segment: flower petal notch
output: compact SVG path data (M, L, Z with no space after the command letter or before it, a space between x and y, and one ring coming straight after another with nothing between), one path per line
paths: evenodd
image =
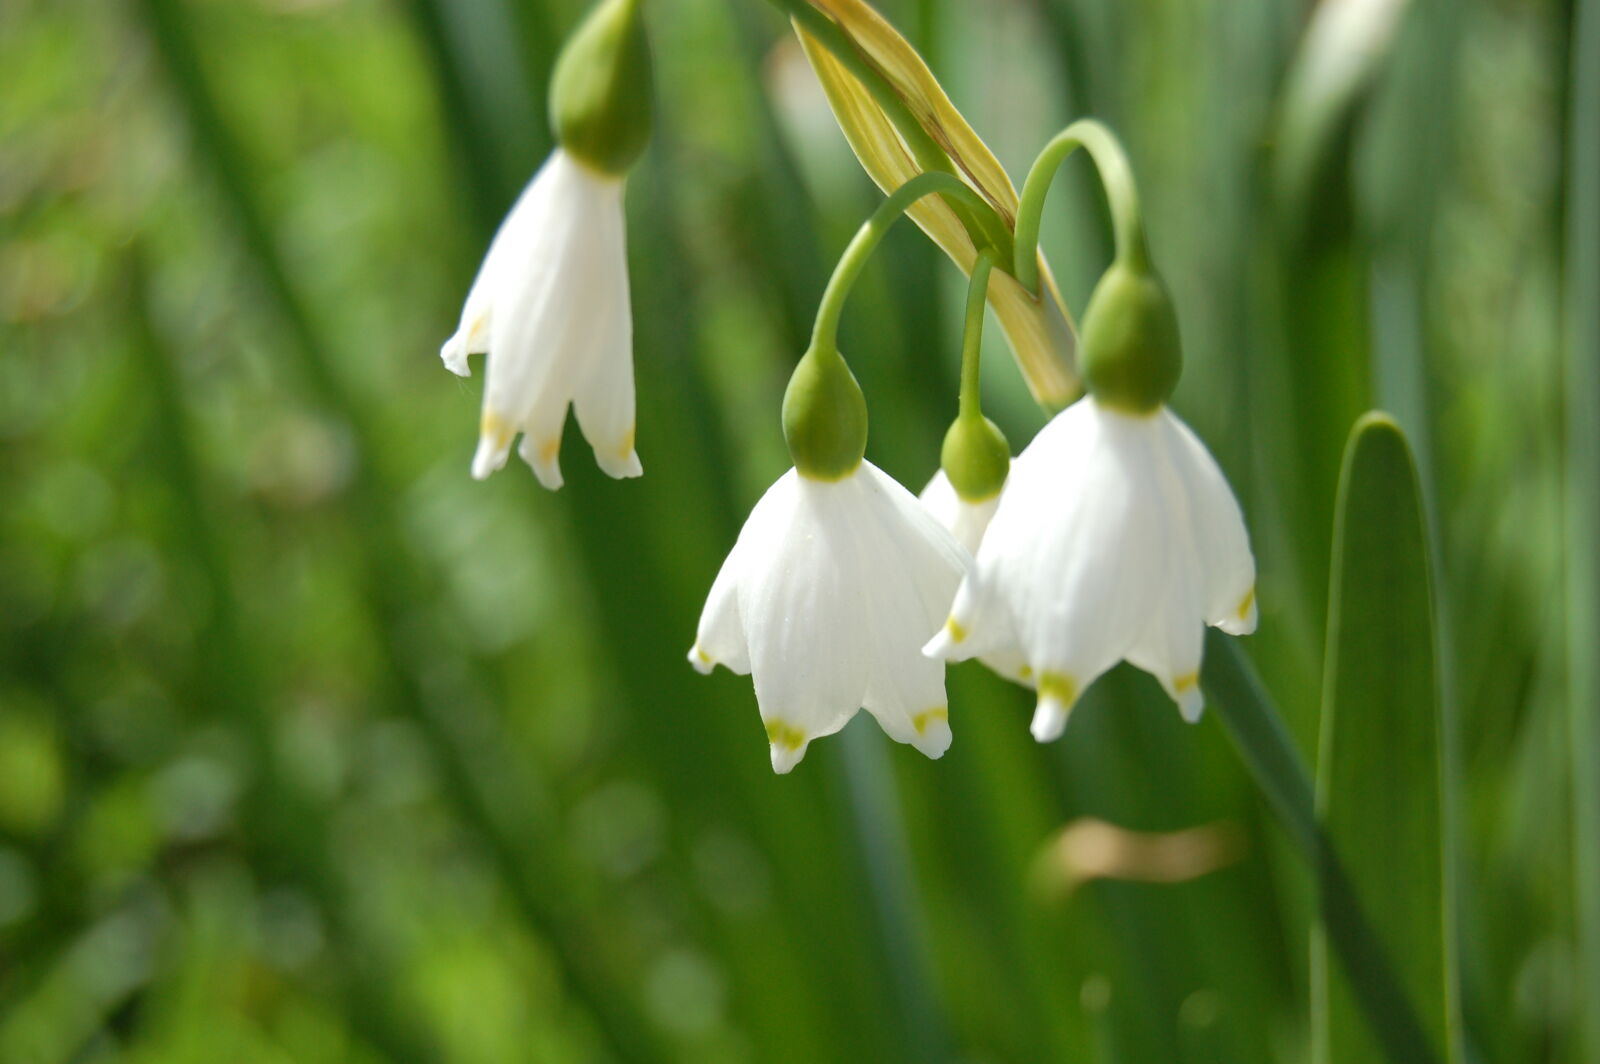
M1018 459L946 624L924 649L928 655L955 662L974 657L1013 663L999 671L1038 688L1039 700L1031 731L1040 742L1059 737L1081 692L1121 659L1152 673L1188 720L1198 720L1204 704L1198 681L1204 626L1244 635L1255 627L1254 562L1240 508L1213 458L1188 427L1163 405L1150 414L1129 414L1103 405L1091 395L1054 417Z
M918 653L927 636L942 623L946 607L971 559L908 491L869 462L861 461L853 471L836 479L818 479L790 469L758 501L710 590L689 659L703 673L718 664L752 677L775 772L787 773L803 758L810 742L839 731L861 708L872 714L889 737L940 758L951 742L942 664Z

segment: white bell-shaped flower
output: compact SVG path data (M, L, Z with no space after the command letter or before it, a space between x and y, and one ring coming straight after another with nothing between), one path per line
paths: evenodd
M1205 624L1237 635L1255 630L1254 562L1239 506L1212 456L1187 426L1163 405L1147 416L1118 413L1087 396L1053 418L1019 458L944 627L925 647L926 654L951 661L981 657L1002 673L1037 688L1039 697L1031 731L1040 742L1057 738L1078 695L1117 661L1125 659L1155 676L1189 721L1198 719L1204 704L1198 684Z
M519 450L546 489L560 488L559 449L569 403L601 469L612 477L634 477L643 472L635 450L635 396L632 362L632 324L625 248L624 179L589 167L557 148L535 175L500 227L468 295L457 332L442 346L441 357L452 373L468 376L468 354L488 353L478 449L472 463L472 475L481 480L504 465L517 433L524 434Z
M971 502L962 498L951 483L946 472L941 468L931 477L918 499L940 525L952 533L959 543L971 553L976 554L986 529L998 508L1000 497L999 493L978 502Z
M756 504L710 591L688 659L703 673L719 664L752 677L776 772L787 773L800 761L811 740L837 732L864 707L890 737L938 759L951 743L942 663L925 657L919 649L940 624L971 558L904 487L864 460L852 473L833 481L808 478L791 469Z

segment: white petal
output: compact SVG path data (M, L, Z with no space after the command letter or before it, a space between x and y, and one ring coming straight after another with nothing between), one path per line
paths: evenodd
M593 449L597 463L606 474L617 479L640 476L643 470L635 449L635 385L632 362L631 319L627 305L627 280L624 268L620 275L621 304L606 312L605 337L599 341L587 378L579 385L574 397L574 409L581 430Z
M956 519L956 510L959 498L942 467L937 470L918 496L919 500L934 518L946 529L951 529Z
M1038 700L1035 712L1030 725L1030 732L1037 742L1043 743L1053 741L1062 735L1071 707L1053 695L1041 694Z
M557 429L548 434L540 433L536 435L537 430L526 432L518 447L519 456L528 464L543 487L553 491L563 486L564 481L559 464L561 432Z
M860 526L857 544L863 566L858 578L873 658L864 705L891 738L912 745L931 758L941 757L951 743L943 664L924 657L919 651L926 637L942 622L953 593L971 561L965 550L928 514L906 489L868 462L858 474L868 491L868 511L873 520Z
M1006 604L1025 657L1041 677L1051 673L1080 692L1128 651L1160 600L1160 569L1169 533L1159 495L1157 465L1158 427L1152 419L1127 417L1102 410L1088 398L1065 411L1029 446L1029 460L1020 462L980 552L979 572Z
M944 623L923 646L922 654L952 662L978 657L1001 656L1022 658L1022 647L1005 604L995 592L993 584L983 579L982 575L975 567L961 582Z
M797 742L793 741L782 731L774 731L769 728L769 746L772 769L778 774L787 774L802 760L809 746L809 738Z
M1185 481L1184 456L1172 448L1170 434L1162 428L1153 463L1154 500L1159 512L1158 525L1163 531L1160 555L1150 560L1156 595L1140 636L1126 651L1125 659L1155 676L1188 721L1197 720L1204 706L1199 680L1204 624L1205 574L1192 531L1195 524L1190 495Z
M517 257L528 242L529 232L549 209L546 204L561 181L562 153L558 151L550 156L526 186L496 232L467 296L457 331L441 347L441 357L448 369L460 376L470 375L467 355L485 353L488 349L490 320L501 277L505 274L508 263Z
M1000 493L980 502L970 502L958 496L942 467L926 485L919 498L925 509L971 554L978 550L985 531L999 504Z
M635 450L635 387L633 367L633 332L627 264L622 187L620 182L597 198L588 233L592 246L594 274L584 314L594 332L590 346L590 363L574 394L574 409L582 432L591 445L601 469L613 478L636 477L643 472Z
M1184 718L1192 723L1200 718L1205 703L1199 682L1204 628L1197 611L1174 606L1152 618L1150 628L1126 655L1128 661L1154 676L1177 705Z
M1029 730L1037 742L1043 743L1058 739L1066 727L1069 716L1084 688L1070 674L1054 671L1043 671L1036 676L1036 684L1038 694L1035 711Z
M743 624L738 605L738 586L741 570L740 542L736 544L721 567L709 593L697 628L696 641L689 653L689 661L703 674L711 672L716 664L721 664L736 673L747 674L750 670L749 654Z
M1247 634L1256 628L1255 564L1239 504L1213 457L1188 426L1168 410L1161 417L1170 440L1170 450L1186 490L1196 548L1203 576L1203 608L1205 621L1232 634Z
M465 377L470 376L470 369L465 336L459 332L450 337L441 347L440 356L446 368L457 376Z
M514 432L494 429L487 425L482 429L477 449L472 460L471 473L476 480L485 480L494 472L503 468L509 454Z
M792 470L777 481L757 505L739 547L745 555L738 592L738 608L743 619L757 700L774 752L774 768L791 755L797 762L810 740L839 731L861 706L866 689L868 661L863 620L855 608L853 518L854 477L832 484L804 479Z
M858 474L864 485L870 486L870 496L877 511L880 534L888 538L897 558L911 568L912 574L922 592L922 602L930 620L929 632L936 628L948 610L957 585L973 564L972 555L947 529L943 527L905 487L870 462L864 460Z

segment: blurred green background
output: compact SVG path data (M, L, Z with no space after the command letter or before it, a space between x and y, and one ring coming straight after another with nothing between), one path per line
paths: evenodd
M518 463L482 485L468 479L482 378L454 379L437 360L493 227L548 149L543 87L578 0L0 0L0 1064L78 1061L1059 1060L1094 1062L1306 1061L1310 885L1213 714L1189 728L1146 675L1121 667L1090 690L1059 744L1032 743L1029 695L969 663L949 673L954 748L938 763L883 738L866 715L775 778L747 679L697 676L684 660L705 593L750 504L786 466L777 405L834 257L875 201L780 16L760 0L649 0L659 127L628 192L643 480L607 481L569 429L562 492L548 495ZM1594 486L1566 476L1565 293L1600 299L1563 252L1576 174L1568 132L1600 109L1574 96L1573 4L1546 0L1326 1L1399 19L1395 33L1308 41L1303 0L883 0L1016 180L1056 128L1091 113L1122 133L1139 174L1153 249L1178 300L1188 367L1174 404L1215 451L1242 500L1260 561L1261 632L1244 642L1314 764L1334 490L1346 430L1369 405L1394 411L1416 449L1434 537L1444 699L1455 718L1467 1059L1583 1062L1575 909L1564 497ZM916 490L932 474L953 399L963 278L908 224L888 239L846 313L843 341L869 396L872 460ZM1044 244L1076 314L1108 257L1107 223L1080 159L1051 198ZM1017 448L1043 423L992 327L984 396ZM1170 836L1182 858L1168 877L1084 818ZM1294 88L1318 62L1356 71L1345 86Z

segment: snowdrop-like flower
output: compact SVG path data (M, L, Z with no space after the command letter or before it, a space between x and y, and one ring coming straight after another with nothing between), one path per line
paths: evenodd
M1015 462L1006 489L943 629L925 646L926 654L951 661L981 656L1007 675L1038 688L1038 703L1031 730L1039 742L1057 738L1078 695L1117 661L1124 659L1154 675L1188 720L1197 720L1204 704L1198 682L1205 624L1237 635L1255 630L1254 562L1239 506L1214 460L1190 429L1163 405L1148 413L1118 413L1090 395L1053 418Z
M738 674L751 673L776 772L787 773L802 759L810 741L839 731L861 707L871 713L889 736L938 759L951 742L942 663L921 655L920 646L941 622L970 557L906 489L868 462L863 462L839 479L816 479L791 468L756 504L710 591L688 659L703 673L720 663Z
M945 470L941 468L932 477L919 496L919 500L940 525L952 533L959 543L970 552L976 554L986 529L999 504L999 493L978 502L971 502L962 498L951 483Z
M531 181L499 229L467 298L458 330L443 346L440 357L453 373L468 375L468 354L488 353L479 442L471 474L481 480L503 466L518 432L523 436L519 451L547 489L560 488L559 449L569 403L603 471L614 477L635 477L643 472L633 444L635 399L632 360L632 325L626 264L623 204L624 179L592 169L563 149L556 149Z
M652 121L651 58L638 0L597 0L557 56L550 87L550 111L557 145L502 222L467 297L458 329L440 351L446 367L461 376L468 375L468 355L486 353L486 383L473 476L481 480L504 465L515 438L523 435L519 451L547 489L560 488L559 450L569 404L603 471L616 478L640 476L642 470L635 449L635 398L623 200L626 175L647 146Z

